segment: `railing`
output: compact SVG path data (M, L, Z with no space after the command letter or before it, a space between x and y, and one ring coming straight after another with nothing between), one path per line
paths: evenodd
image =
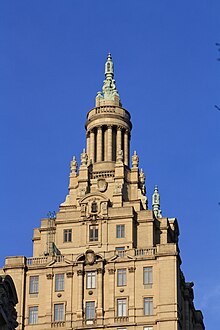
M45 256L43 257L27 258L27 264L28 266L33 265L35 265L44 264L48 262L48 256Z
M65 322L63 321L55 321L57 322L52 322L51 326L52 324L52 327L64 327L65 326Z
M152 248L139 249L135 249L135 256L154 256L156 253L156 247L152 247Z
M53 260L59 263L64 262L65 257L66 258L72 261L73 259L73 255L59 255L55 256L49 256L37 257L27 258L27 264L28 266L37 265L46 264Z
M151 247L153 248L132 249L128 250L121 250L107 251L104 255L105 258L108 258L114 255L120 257L118 258L123 258L127 256L138 257L154 257L156 253L156 247ZM62 263L66 258L70 261L75 261L78 255L69 254L67 255L47 256L27 258L27 266L44 265L52 261L56 261L58 263Z
M128 322L128 316L122 316L118 317L115 317L115 322L119 322L117 323L121 322L119 323L124 322Z

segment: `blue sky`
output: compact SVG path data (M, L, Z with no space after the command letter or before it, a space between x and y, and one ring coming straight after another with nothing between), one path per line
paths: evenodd
M0 266L4 264L4 257L10 255L32 255L32 229L40 225L40 218L45 217L48 211L57 210L67 192L70 160L74 154L78 159L85 144L85 134L84 125L87 113L94 105L96 93L101 88L104 77L104 65L108 51L112 53L115 66L115 77L123 105L132 114L132 150L136 149L147 178L147 195L150 201L155 183L159 185L163 215L178 218L180 229L180 248L186 280L195 282L195 305L203 310L207 329L215 330L219 324L220 296L219 232L220 228L220 187L219 181L220 159L219 147L220 133L220 111L214 108L214 104L220 104L220 63L216 60L219 55L215 42L220 42L220 2L216 0L187 0L183 1L169 0L138 0L86 1L82 0L48 1L1 0L0 5L0 126L1 161L0 165L1 221Z

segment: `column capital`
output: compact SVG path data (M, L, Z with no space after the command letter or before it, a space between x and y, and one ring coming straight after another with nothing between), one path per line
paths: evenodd
M100 130L98 131L102 130L102 125L98 125L97 128L97 130Z
M107 128L110 129L112 129L114 125L112 124L107 124Z
M72 271L68 271L66 274L67 278L72 278L74 274L74 272Z
M136 268L132 266L133 267L129 267L129 269L128 267L129 273L131 273L135 272Z
M115 269L108 269L109 274L112 275L115 273Z
M102 268L98 268L97 270L97 274L104 274L104 269Z
M54 275L55 274L46 274L47 279L53 279Z
M123 126L119 125L117 127L117 131L121 131L125 128Z
M77 270L77 276L83 276L84 275L84 271L82 270Z

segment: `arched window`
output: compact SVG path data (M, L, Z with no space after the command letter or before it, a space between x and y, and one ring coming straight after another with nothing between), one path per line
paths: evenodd
M107 70L109 73L110 69L110 63L107 63Z

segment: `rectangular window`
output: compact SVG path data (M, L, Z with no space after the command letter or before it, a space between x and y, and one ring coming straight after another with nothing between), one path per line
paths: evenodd
M38 322L38 307L36 306L32 306L34 307L30 307L29 310L29 324L37 324Z
M149 326L151 327L146 326L148 327L144 327L143 330L153 330L153 327Z
M91 302L86 302L86 311L85 316L86 314L86 320L94 320L95 318L95 302L93 301L89 301Z
M91 225L89 228L89 240L92 241L98 241L98 225Z
M32 294L38 294L39 290L39 276L30 276L30 280L29 285L30 283L29 289L29 293Z
M143 270L143 284L149 286L147 287L152 287L153 280L152 271L152 267L144 267Z
M55 291L64 291L64 274L55 274Z
M144 315L148 316L153 315L153 299L151 296L150 298L148 297L146 298L144 298Z
M116 254L120 257L124 257L125 253L125 247L116 247Z
M63 234L63 241L66 242L72 242L72 229L64 229Z
M55 322L64 321L64 304L55 304L54 307L54 320Z
M117 286L126 286L126 269L118 269L117 272Z
M89 289L94 289L96 286L96 275L95 271L91 271L93 272L86 272L86 288Z
M117 302L117 316L120 317L126 316L127 314L126 299L118 299Z
M125 225L116 225L116 238L124 238L125 236Z

